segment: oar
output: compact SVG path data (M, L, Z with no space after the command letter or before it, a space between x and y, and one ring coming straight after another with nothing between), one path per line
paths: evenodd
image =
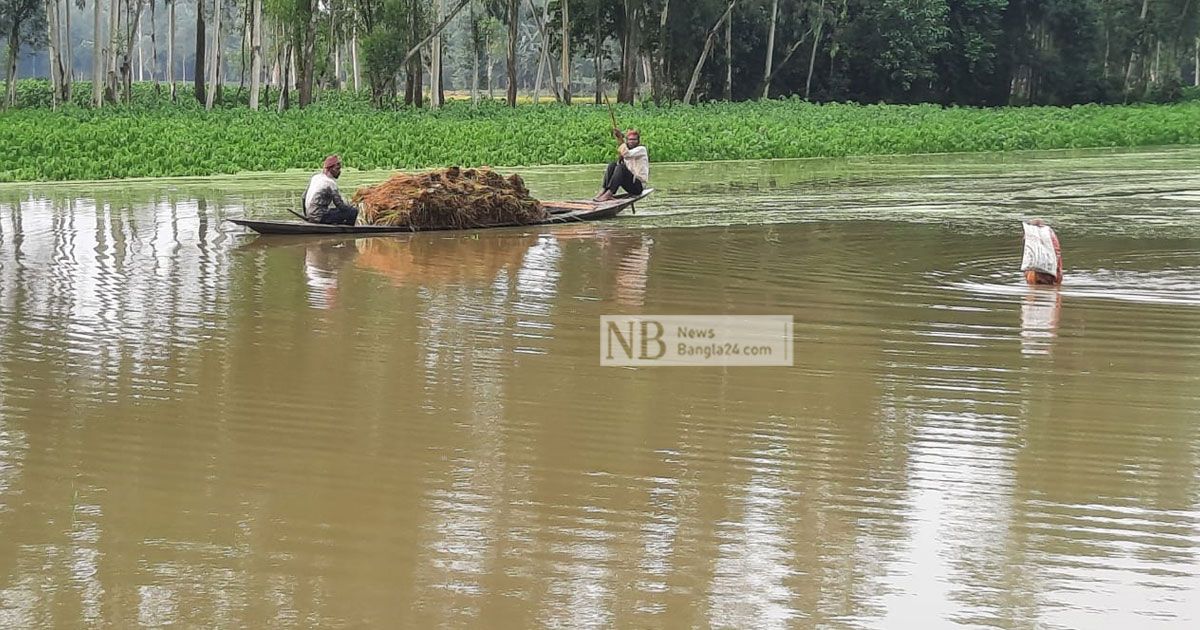
M302 220L307 223L314 223L309 218L301 214L296 212L290 208L287 208L288 212L296 216Z
M612 130L615 132L619 132L619 127L617 121L615 117L615 113L611 104L609 100L606 92L604 92L603 96L609 112L612 124Z

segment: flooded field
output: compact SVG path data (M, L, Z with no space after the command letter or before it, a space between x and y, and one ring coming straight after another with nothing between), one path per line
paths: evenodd
M91 184L0 186L0 627L148 626L249 627L532 627L934 627L952 623L1018 628L1195 627L1200 580L1200 147L1165 150L654 165L656 194L632 215L596 224L368 238L254 237L225 218L286 218L303 190L307 174ZM789 314L795 316L795 367L612 368L598 364L599 316L627 314ZM1055 224L1063 245L1067 279L1060 290L1027 288L1019 275L1021 219L1036 216ZM534 169L526 180L541 198L580 198L595 193L597 169ZM343 189L380 180L381 172L344 175Z

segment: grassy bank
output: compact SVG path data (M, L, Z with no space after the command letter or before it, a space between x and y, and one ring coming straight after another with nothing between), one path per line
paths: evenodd
M362 169L410 169L458 164L509 166L606 162L612 155L608 110L602 107L542 105L510 109L490 103L477 108L457 102L441 110L377 111L359 102L340 101L279 113L234 107L206 111L164 103L100 109L70 107L54 112L39 107L0 113L0 145L9 149L0 170L0 181L63 180L202 175L317 167L325 153L339 152L350 167ZM791 100L690 106L617 108L621 124L639 127L655 161L689 161L1102 147L1125 147L1200 143L1200 102L1159 105L1048 107L981 109L885 105L814 104Z

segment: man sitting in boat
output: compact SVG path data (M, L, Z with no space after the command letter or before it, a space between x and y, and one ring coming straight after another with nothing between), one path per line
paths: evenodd
M342 164L338 155L330 155L323 161L323 170L312 177L304 196L304 207L306 219L313 223L330 224L355 225L359 210L344 201L340 195L336 181L340 175Z
M618 148L619 160L609 164L604 178L603 189L593 201L602 202L614 199L618 191L622 188L632 195L638 195L642 193L649 177L649 161L647 148L640 145L640 131L631 128L623 134L614 127L613 134L620 142Z
M1059 240L1053 229L1039 218L1023 223L1024 233L1024 251L1021 269L1024 273L1027 283L1031 285L1045 285L1056 286L1062 284L1063 274L1063 264Z

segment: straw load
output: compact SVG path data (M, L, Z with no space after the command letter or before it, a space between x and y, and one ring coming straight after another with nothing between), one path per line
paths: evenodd
M416 229L456 229L511 224L529 224L544 221L549 215L538 200L531 197L521 177L515 173L507 178L490 169L465 169L451 168L420 174L397 174L383 183L358 189L351 200L361 207L362 222L372 225L407 226Z

